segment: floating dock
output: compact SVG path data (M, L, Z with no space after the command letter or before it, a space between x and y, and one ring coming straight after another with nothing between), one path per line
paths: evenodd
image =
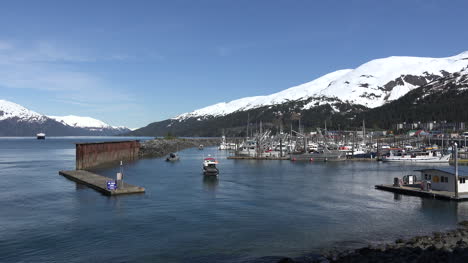
M420 184L414 184L412 185L397 186L391 185L375 185L375 188L381 190L388 191L396 193L416 196L427 197L431 198L448 200L459 201L468 201L468 192L460 193L456 198L454 192L442 191L430 190L432 191L425 191L420 189Z
M288 156L280 157L272 157L266 156L262 157L246 156L228 156L227 159L244 160L290 160L292 159ZM341 161L361 161L365 162L370 161L377 161L377 158L351 158L347 159L339 160ZM331 161L335 161L333 160L328 160Z
M290 160L290 157L287 156L283 157L278 157L280 156L274 157L266 156L262 157L246 156L228 156L227 159L245 160Z
M145 189L142 187L135 186L124 182L120 184L119 182L119 187L115 190L107 190L107 181L114 181L115 179L110 178L106 177L83 170L73 170L71 171L59 171L59 174L69 179L78 183L83 184L100 192L104 194L109 196L126 194L145 193Z

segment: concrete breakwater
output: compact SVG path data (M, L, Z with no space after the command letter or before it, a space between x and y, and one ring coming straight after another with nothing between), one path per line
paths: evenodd
M141 142L139 153L139 158L151 158L162 157L172 152L176 152L185 149L194 147L198 147L202 144L204 147L218 145L222 142L220 138L206 138L201 139L197 138L189 138L161 139L157 139Z
M371 245L359 249L343 251L331 251L323 253L321 257L309 258L305 257L296 259L287 258L283 258L275 262L282 263L308 263L331 262L345 262L349 263L358 262L449 262L468 262L468 221L459 222L460 227L456 229L445 232L435 232L431 235L423 236L417 236L406 240L398 239L393 243Z

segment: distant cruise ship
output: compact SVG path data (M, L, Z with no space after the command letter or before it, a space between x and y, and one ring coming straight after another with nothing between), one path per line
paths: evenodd
M45 139L46 134L44 133L39 133L35 136L37 136L37 139Z

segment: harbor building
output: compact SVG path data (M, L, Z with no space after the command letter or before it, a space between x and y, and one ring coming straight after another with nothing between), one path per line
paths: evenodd
M456 190L455 177L456 179L455 170L453 167L446 167L442 168L433 168L417 170L421 172L421 180L429 181L431 185L431 189L437 191L456 192L457 188ZM468 193L468 167L460 166L458 168L458 180L457 184L459 193Z

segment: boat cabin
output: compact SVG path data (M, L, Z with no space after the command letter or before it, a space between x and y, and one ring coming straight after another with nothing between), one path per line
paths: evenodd
M435 168L416 170L421 172L421 180L430 182L432 190L441 191L455 192L455 167L447 167L445 168ZM468 193L468 167L458 166L458 193Z

